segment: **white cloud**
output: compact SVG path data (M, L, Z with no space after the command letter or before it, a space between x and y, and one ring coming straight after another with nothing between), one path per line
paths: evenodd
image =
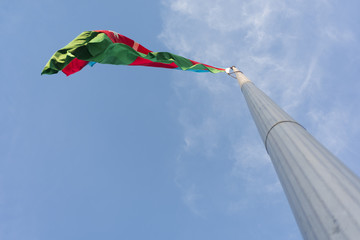
M196 189L195 185L193 185L186 189L183 195L183 199L184 203L188 206L191 211L198 216L204 217L202 216L204 215L200 212L197 201L201 198L201 196L196 190Z
M315 131L313 134L317 136L317 138L322 139L322 143L330 149L331 149L334 154L337 154L347 148L348 143L353 139L356 139L356 134L360 133L360 127L357 125L360 120L358 115L353 116L354 114L346 108L339 107L335 107L329 112L325 112L322 110L314 109L307 114L311 119L315 126ZM347 129L351 128L353 131L351 134Z
M313 1L295 1L287 2L276 0L262 0L246 1L230 0L225 2L218 0L163 0L164 27L159 37L172 51L211 65L227 67L235 65L288 112L301 122L312 122L311 128L319 129L315 135L326 141L326 145L332 147L336 152L344 151L350 140L351 129L355 129L356 118L349 120L353 113L348 109L341 109L333 102L327 103L326 111L320 111L317 103L321 97L318 93L327 81L337 81L335 74L329 78L326 65L329 53L337 45L356 41L356 36L351 27L342 27L333 17L335 10L332 2L319 0ZM235 81L219 74L215 76L198 74L184 82L179 79L173 84L179 98L184 104L179 113L179 120L184 130L184 149L188 152L203 152L206 157L214 156L219 146L223 148L225 143L231 143L226 161L233 161L233 165L228 174L235 178L240 178L250 186L268 194L278 194L281 188L272 171L268 171L271 165L260 141L254 128L250 134L245 126L253 126L239 89ZM242 199L231 202L229 209L241 209L246 200ZM266 172L268 183L255 177L260 172ZM347 124L340 127L336 123L345 119ZM201 107L199 113L193 103ZM247 139L240 136L252 136ZM229 126L233 126L234 130L230 130Z
M244 139L233 146L235 163L232 170L232 174L238 176L243 177L246 172L249 176L244 176L250 178L253 177L248 173L252 170L261 168L269 166L270 162L269 158L264 150L263 145L259 143L257 144L253 142L249 144L244 144Z
M334 41L339 42L345 43L352 42L356 40L356 38L351 30L345 29L340 29L330 25L323 29L324 38L325 37L326 37Z

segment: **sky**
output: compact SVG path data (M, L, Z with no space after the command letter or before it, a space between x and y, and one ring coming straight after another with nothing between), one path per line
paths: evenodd
M237 66L250 79L359 176L360 172L360 111L359 83L360 65L360 1L322 0L285 1L273 0L160 0L104 1L0 0L0 24L2 53L0 61L0 240L89 239L171 239L176 240L261 239L294 240L302 238L270 159L266 153L236 80L224 74L197 73L165 69L95 64L69 77L61 73L49 76L39 75L51 55L83 31L103 29L116 31L133 39L154 51L167 51L218 67Z

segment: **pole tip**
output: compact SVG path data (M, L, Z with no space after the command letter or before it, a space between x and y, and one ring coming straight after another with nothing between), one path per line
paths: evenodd
M243 73L234 66L232 66L230 67L225 69L225 72L230 76L236 79L238 78L236 77L232 76L235 75L236 75L237 72Z
M225 71L227 74L233 78L237 79L241 87L244 86L242 85L248 82L252 82L243 74L243 72L239 70L234 66L227 68Z

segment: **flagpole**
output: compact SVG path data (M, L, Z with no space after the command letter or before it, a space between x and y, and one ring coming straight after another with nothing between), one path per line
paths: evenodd
M274 103L268 96L259 89L240 71L233 66L231 74L235 74L247 103L248 107L276 171L300 230L304 239L360 239L360 179L336 157L312 136L307 132L305 128Z

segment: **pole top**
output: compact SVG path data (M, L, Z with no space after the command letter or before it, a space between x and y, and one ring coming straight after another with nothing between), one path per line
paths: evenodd
M242 85L248 82L252 82L243 74L243 72L239 70L234 66L233 66L229 68L224 69L226 70L224 71L230 76L237 79L240 85L241 88L242 86ZM233 76L234 74L235 76L235 77Z

